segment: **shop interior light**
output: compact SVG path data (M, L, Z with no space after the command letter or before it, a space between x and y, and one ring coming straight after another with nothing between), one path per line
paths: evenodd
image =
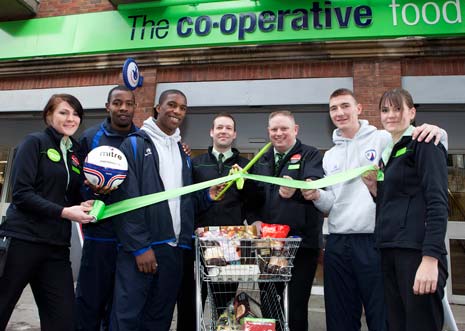
M185 5L192 5L194 6L209 3L220 2L224 2L241 1L239 0L160 0L156 1L141 2L122 4L118 5L118 10L126 10L141 9L148 8L167 7Z

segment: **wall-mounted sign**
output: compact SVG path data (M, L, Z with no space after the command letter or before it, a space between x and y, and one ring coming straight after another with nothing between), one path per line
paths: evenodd
M143 78L140 73L138 66L135 60L131 58L128 58L124 63L122 73L123 79L125 86L134 91L137 87L141 87L143 83Z
M156 8L135 8L130 5L120 6L120 11L113 11L0 23L0 60L31 57L155 50L159 49L275 43L357 39L390 38L413 36L435 37L465 35L465 27L462 16L465 11L464 0L371 0L319 1L297 0L290 1L278 0L239 0Z

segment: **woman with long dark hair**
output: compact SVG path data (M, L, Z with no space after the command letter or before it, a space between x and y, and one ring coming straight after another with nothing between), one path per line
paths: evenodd
M80 162L74 152L77 143L70 137L77 131L83 116L83 109L79 101L74 96L66 94L56 94L51 97L43 111L43 119L47 126L46 131L29 134L18 147L12 167L12 202L7 211L6 220L0 226L0 241L9 242L8 252L3 256L5 260L3 274L0 278L0 331L5 329L12 312L24 288L30 284L39 312L41 323L41 330L74 330L74 318L73 314L74 294L70 256L71 221L82 223L89 223L93 219L88 214L92 204L91 200L80 204L79 190L82 179Z

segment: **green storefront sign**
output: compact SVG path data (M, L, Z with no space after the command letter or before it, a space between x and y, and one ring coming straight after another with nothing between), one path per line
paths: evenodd
M120 6L118 11L113 11L0 23L0 60L46 56L56 56L153 50L177 48L296 42L331 40L348 40L378 38L394 38L412 36L425 36L432 37L465 35L463 17L465 0L440 0L422 1L382 0L370 1L348 0L318 1L292 0L234 0L206 3L195 1L196 5L186 5L188 1L180 0L181 5L161 7L158 2Z

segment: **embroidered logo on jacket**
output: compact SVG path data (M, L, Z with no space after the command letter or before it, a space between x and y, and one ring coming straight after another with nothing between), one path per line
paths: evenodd
M375 160L377 155L376 150L372 149L365 151L365 156L369 161L373 161Z
M152 155L151 149L149 148L147 148L144 155L146 157L150 155Z

